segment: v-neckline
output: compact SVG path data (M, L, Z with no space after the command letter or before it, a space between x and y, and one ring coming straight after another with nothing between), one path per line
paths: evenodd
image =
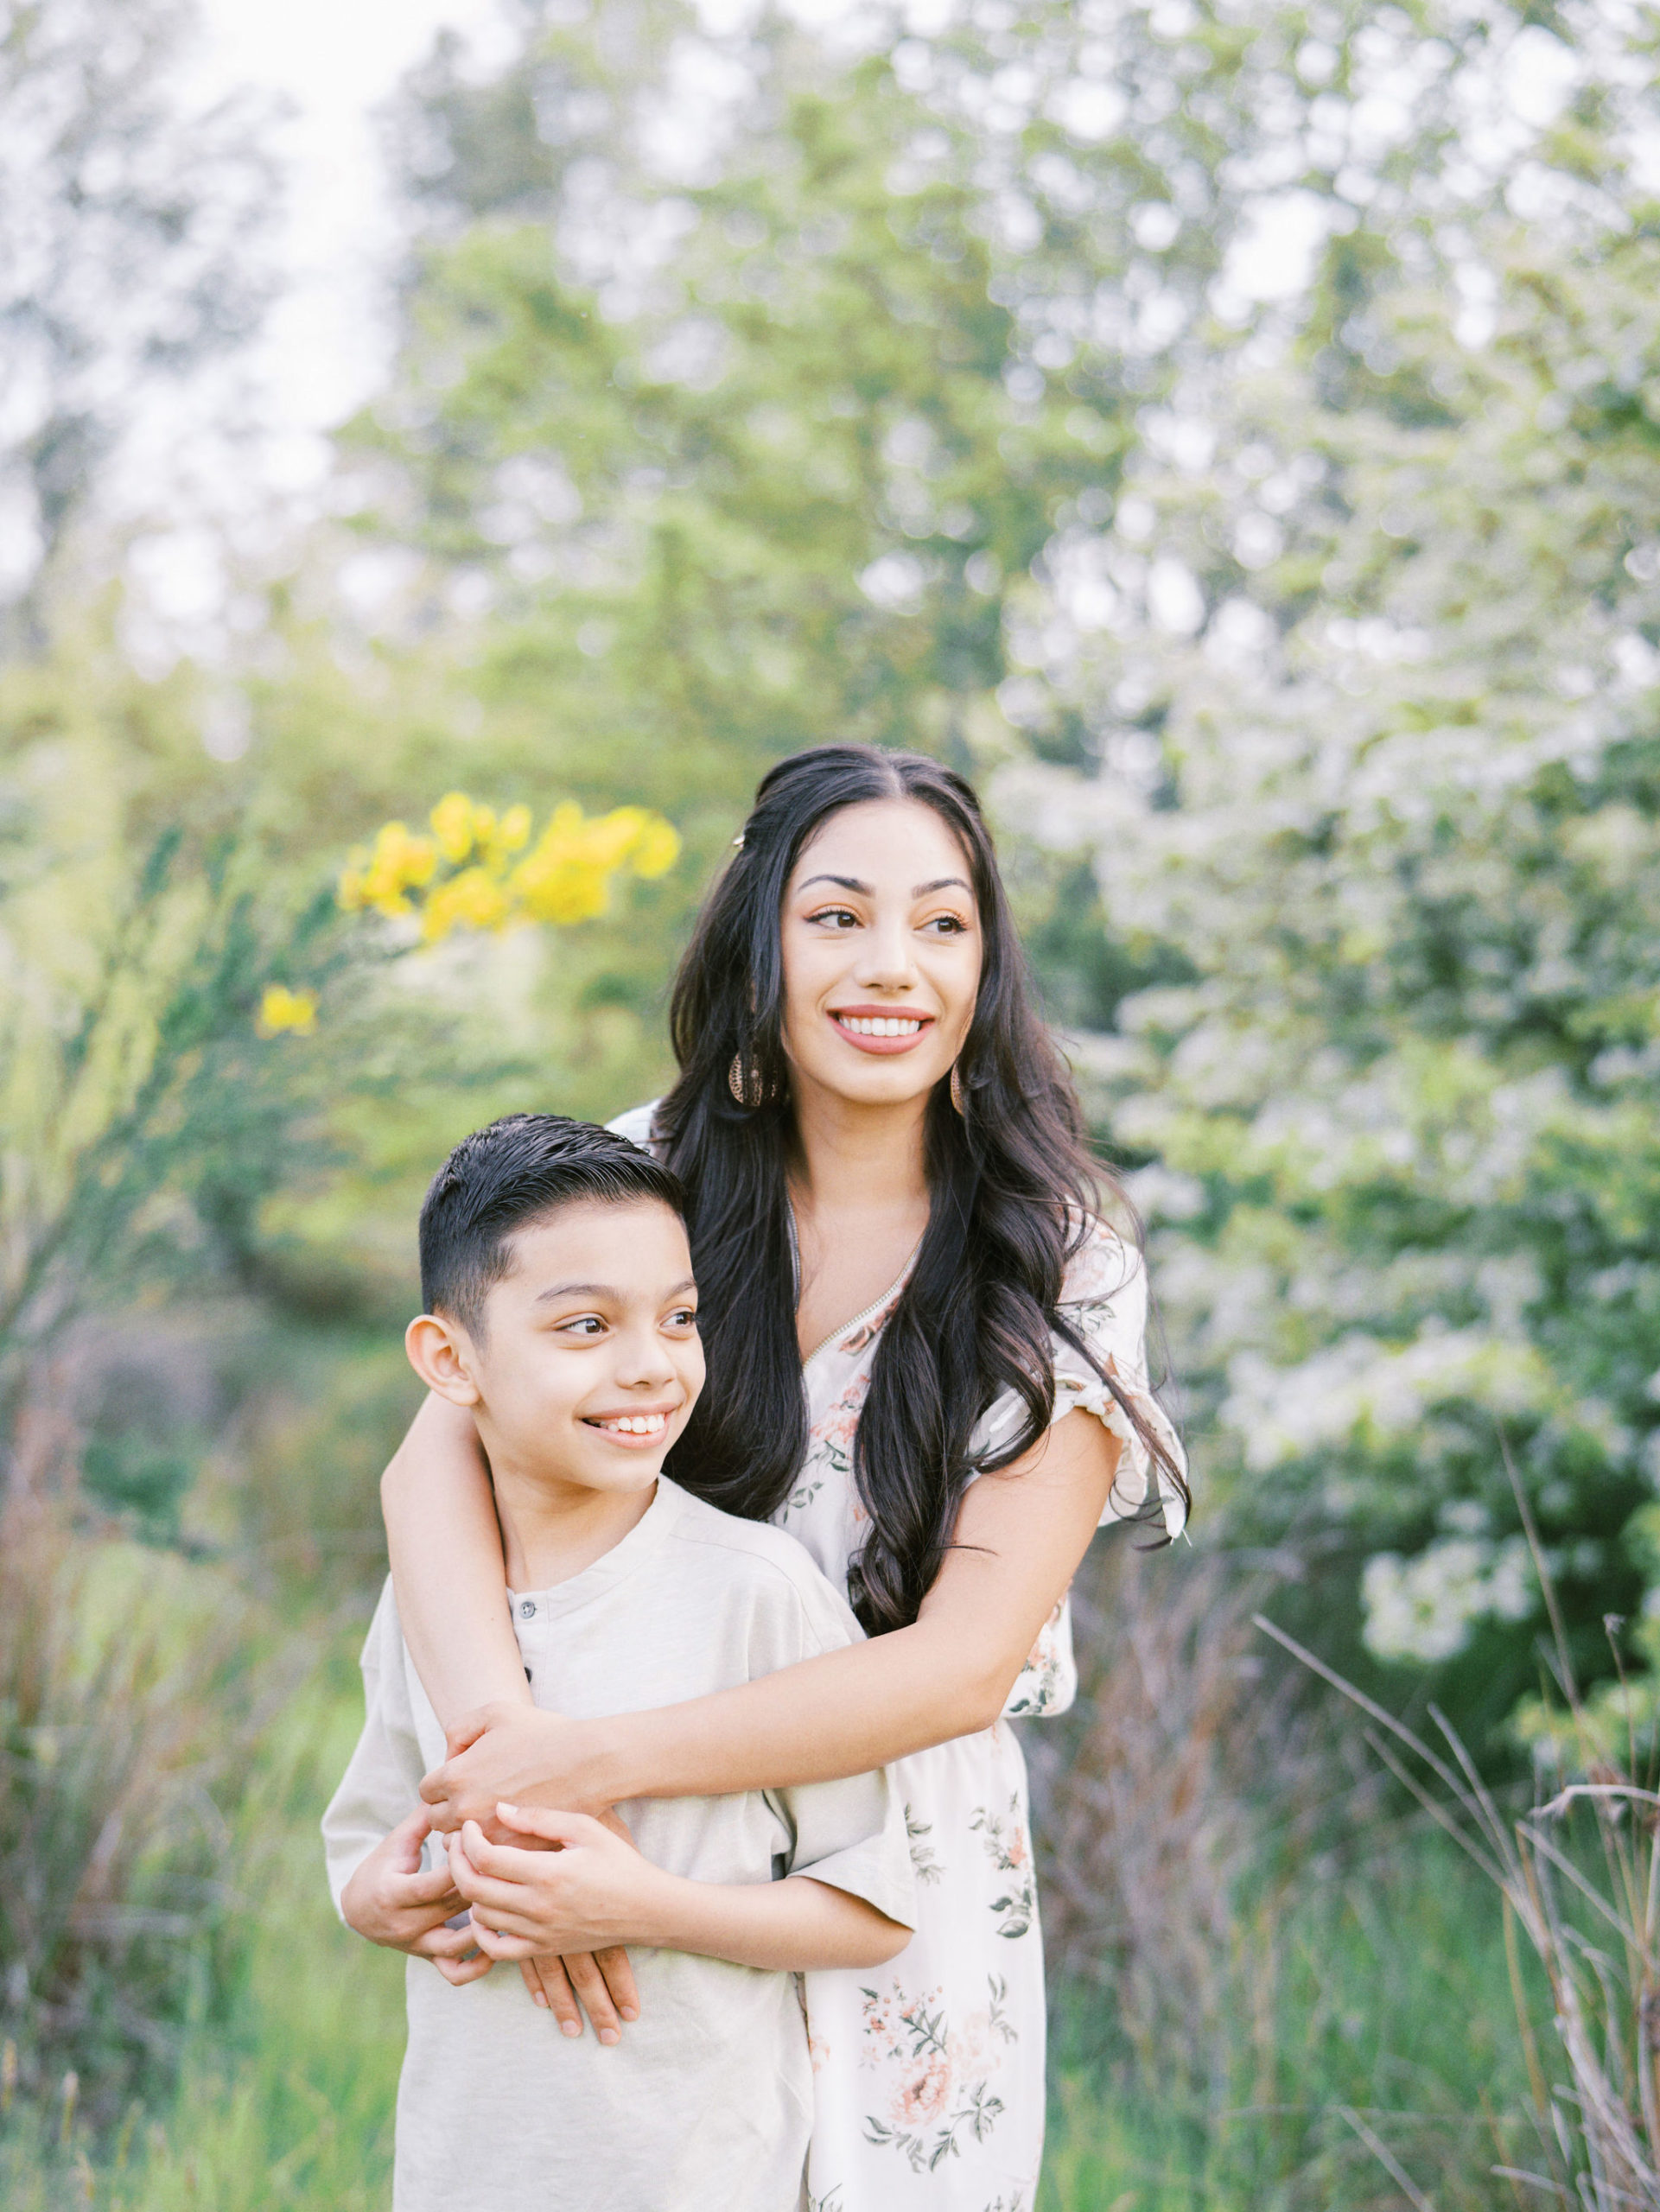
M877 1316L903 1287L916 1261L923 1237L919 1237L905 1261L900 1274L881 1294L866 1308L839 1325L819 1343L802 1361L803 1371L841 1338L850 1334ZM792 1238L795 1235L793 1215L791 1211Z

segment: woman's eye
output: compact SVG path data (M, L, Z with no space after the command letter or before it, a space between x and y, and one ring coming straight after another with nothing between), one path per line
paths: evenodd
M679 1309L669 1316L670 1325L681 1328L695 1327L696 1320L696 1312L691 1309Z
M943 935L951 935L965 933L970 925L961 918L951 914L944 914L934 918L924 926Z
M817 911L809 918L812 922L826 924L837 929L856 927L858 918L850 910L841 908L830 908Z

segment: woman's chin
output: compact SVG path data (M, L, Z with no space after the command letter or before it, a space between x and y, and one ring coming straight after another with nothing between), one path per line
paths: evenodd
M815 1090L843 1107L889 1109L921 1103L950 1071L920 1066L908 1059L861 1057L858 1065L830 1068L794 1067L793 1075L798 1100Z

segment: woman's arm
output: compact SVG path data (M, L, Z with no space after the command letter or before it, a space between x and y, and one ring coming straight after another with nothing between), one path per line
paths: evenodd
M1043 1625L1072 1581L1106 1503L1121 1445L1091 1414L1068 1413L1012 1468L973 1484L959 1513L956 1540L913 1626L814 1657L754 1681L673 1707L589 1722L501 1705L487 1707L450 1742L467 1745L422 1784L440 1828L491 1816L499 1800L595 1811L627 1797L708 1795L810 1783L870 1770L907 1754L989 1726L999 1715Z
M393 1582L404 1637L435 1711L446 1728L484 1703L531 1706L531 1697L507 1608L502 1548L487 1465L470 1412L429 1394L382 1478L381 1492Z
M863 1898L804 1874L775 1881L722 1885L665 1873L590 1818L502 1803L495 1808L503 1828L557 1847L531 1849L491 1843L475 1824L449 1840L449 1874L473 1908L474 1929L480 1948L491 1959L522 1959L537 1953L639 1944L694 1953L765 1970L795 1971L872 1967L884 1963L903 1949L913 1933Z

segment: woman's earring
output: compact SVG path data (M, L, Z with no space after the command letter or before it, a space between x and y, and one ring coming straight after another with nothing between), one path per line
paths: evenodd
M740 1106L751 1109L761 1103L761 1086L758 1069L745 1070L741 1052L735 1055L728 1071L728 1087L735 1101Z
M965 1103L960 1072L960 1063L953 1062L950 1077L950 1094L951 1104L959 1116L965 1118Z

